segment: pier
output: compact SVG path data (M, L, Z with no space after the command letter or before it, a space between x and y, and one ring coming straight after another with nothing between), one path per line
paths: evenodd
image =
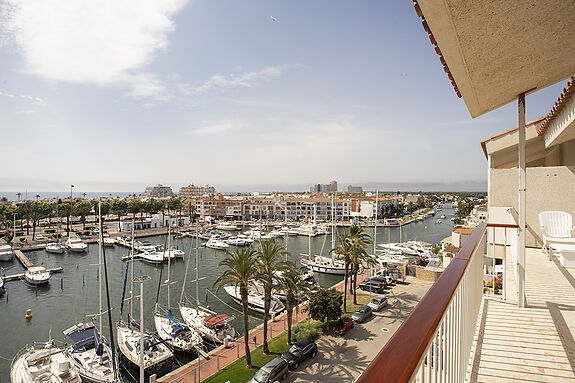
M18 250L13 250L13 252L16 257L25 268L27 269L31 267L33 267L33 263L24 255L22 251Z

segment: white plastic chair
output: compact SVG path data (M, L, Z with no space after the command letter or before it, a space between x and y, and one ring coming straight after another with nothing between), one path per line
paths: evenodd
M571 238L571 231L574 230L572 223L572 217L570 213L559 211L545 211L538 214L543 241L542 252L546 252L549 257L549 248L551 243L571 243L575 244L575 238Z

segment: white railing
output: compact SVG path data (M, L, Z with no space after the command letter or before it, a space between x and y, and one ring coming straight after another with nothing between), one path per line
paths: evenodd
M480 224L437 281L423 298L410 315L368 367L356 381L363 383L368 382L458 382L468 381L473 352L474 338L479 321L483 290L485 249L487 224Z

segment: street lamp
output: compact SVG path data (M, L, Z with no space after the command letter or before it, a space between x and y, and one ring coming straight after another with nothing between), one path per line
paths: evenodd
M72 199L73 193L72 194L74 186L75 185L71 184L70 189L70 199Z

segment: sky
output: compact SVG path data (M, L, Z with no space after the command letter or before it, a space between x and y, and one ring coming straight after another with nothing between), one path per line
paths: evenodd
M0 174L0 192L69 190L70 184L83 191L143 191L145 186L160 183L177 188L188 183L214 185L220 191L274 188L297 191L311 184L336 180L342 185L449 185L458 188L485 189L488 168L479 141L517 125L517 105L510 104L472 120L462 99L457 97L410 1L272 0L25 0L0 0L0 152L3 158ZM527 121L547 115L565 83L560 83L527 96Z

